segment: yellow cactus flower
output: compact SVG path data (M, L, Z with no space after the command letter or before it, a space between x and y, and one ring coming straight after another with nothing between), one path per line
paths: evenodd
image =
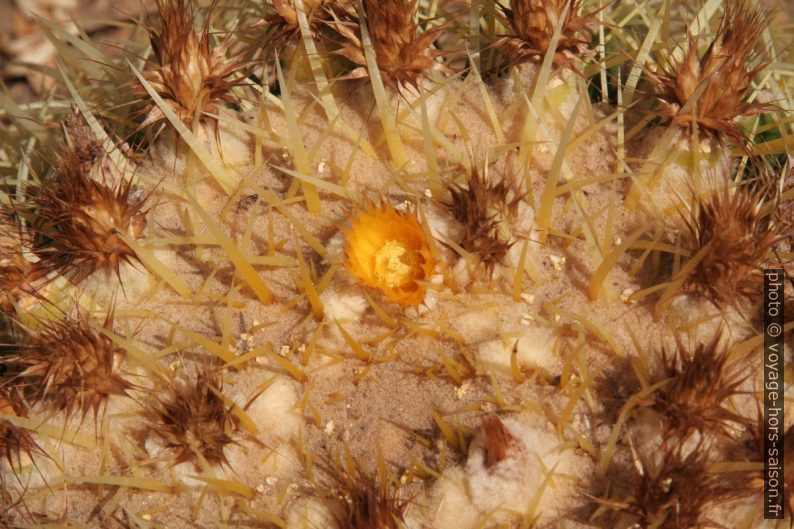
M435 266L425 234L418 222L415 210L401 213L388 204L377 206L373 204L365 211L360 211L352 223L352 228L345 232L347 243L347 267L360 283L381 290L388 300L405 305L418 305L424 298L425 290L421 283L429 278Z

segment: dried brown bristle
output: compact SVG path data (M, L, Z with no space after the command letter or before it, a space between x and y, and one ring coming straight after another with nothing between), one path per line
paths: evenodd
M153 399L146 404L145 416L152 432L163 441L167 449L173 452L175 464L191 461L200 469L199 453L208 463L228 463L223 451L227 445L236 443L235 436L240 426L240 419L232 412L232 405L226 403L220 395L222 388L222 380L219 374L205 370L198 373L194 379L181 382L172 380L163 398Z
M775 214L770 215L764 212L768 190L764 185L753 192L741 187L731 191L727 183L708 197L697 197L690 218L686 220L687 228L684 245L693 256L706 251L685 281L686 288L698 292L717 305L737 305L746 299L754 299L761 295L763 284L763 269L773 247L791 233L792 221Z
M5 360L5 364L15 375L14 380L23 385L32 402L42 402L59 411L64 410L69 415L77 411L83 417L92 409L95 417L111 395L124 395L131 386L114 369L115 356L122 352L109 338L98 329L85 314L79 313L76 318L53 322L42 322L42 329L32 330L18 326L20 353ZM112 313L104 321L105 328L112 326Z
M333 506L331 510L335 524L335 529L404 529L405 523L404 514L409 502L400 498L399 490L385 472L384 465L379 465L380 471L376 473L370 473L356 466L352 458L348 458L348 464L345 468L339 462L322 465L329 480L318 487L318 492L326 498Z
M26 296L37 296L41 280L47 273L45 268L25 258L23 254L23 249L29 246L29 241L24 241L23 232L15 226L12 220L0 210L0 313L13 314L15 305Z
M656 87L657 97L663 102L658 114L691 131L696 124L703 133L716 138L726 136L743 148L747 139L734 118L760 113L765 108L763 104L747 102L753 78L766 67L769 61L759 61L756 52L761 35L768 26L769 17L756 2L749 0L738 0L725 3L725 13L715 36L704 55L699 59L700 37L689 36L689 46L685 57L680 62L675 62L657 75L652 74L648 76ZM704 89L694 104L686 111L681 110L692 98L702 84Z
M13 313L15 305L26 296L36 296L38 292L37 285L46 274L46 269L27 260L16 248L0 257L0 312L7 314Z
M508 458L517 441L516 437L507 429L499 417L495 415L491 415L482 421L482 428L484 433L485 443L485 454L484 463L485 467L489 469L495 465Z
M136 262L137 256L120 235L136 239L140 237L146 225L145 199L138 199L132 181L121 176L115 186L109 183L104 171L100 170L101 181L93 177L91 164L86 164L75 149L64 146L59 156L55 180L41 183L29 206L33 209L37 239L34 250L41 258L42 266L57 271L77 283L99 270L111 271L118 275L122 263Z
M13 473L22 466L21 456L26 455L29 459L33 459L34 455L46 455L34 439L29 431L14 424L10 421L5 419L0 419L0 460L4 460ZM24 404L18 388L11 386L7 387L0 385L0 415L27 417L27 410ZM0 473L0 486L4 485L3 477Z
M436 60L443 52L429 48L446 26L440 26L421 32L416 19L418 0L363 0L369 34L376 54L378 68L386 84L397 90L405 86L417 87L420 79L432 70L445 70L444 66ZM349 59L359 67L345 77L349 79L365 77L369 75L358 23L355 19L349 18L345 20L336 20L331 26L347 41L335 52Z
M71 150L73 150L79 161L86 166L89 167L98 162L106 152L77 107L74 106L71 113L64 125L64 131L67 144Z
M269 10L259 22L255 23L253 27L266 26L262 47L266 49L274 48L282 48L289 45L294 45L301 37L297 11L294 0L268 0L266 3ZM303 0L302 5L307 19L308 27L314 38L319 38L324 34L323 29L330 29L329 25L334 19L334 11L339 16L352 17L355 12L350 1L344 0Z
M210 49L210 25L212 17L212 7L205 14L204 24L199 31L194 25L196 16L195 4L190 0L155 0L160 18L159 27L147 27L155 60L146 64L143 74L154 90L188 127L192 126L194 119L203 120L202 113L218 114L221 102L233 103L238 101L230 89L244 82L245 77L240 71L246 67L235 58L225 59L228 41ZM159 122L166 117L159 107L152 102L148 105L147 114L140 128ZM140 92L146 93L141 85Z
M555 28L558 24L562 24L561 34L554 55L554 63L560 65L569 64L574 57L580 56L587 51L590 38L589 28L595 21L595 13L579 15L583 0L512 0L510 9L500 5L515 36L502 37L494 43L492 47L504 46L507 60L507 66L528 62L541 62L548 51ZM562 16L567 5L568 10L564 20Z
M661 350L661 372L656 378L660 380L669 379L668 383L654 393L652 408L662 415L665 427L665 438L683 439L693 431L704 432L709 431L726 436L734 436L737 426L749 424L749 420L729 409L731 398L740 392L739 388L749 374L749 370L737 363L729 364L729 350L721 344L718 338L707 344L700 343L692 352L679 341L676 351L671 354L665 349Z
M637 527L660 529L704 529L717 526L707 516L707 511L714 506L729 502L747 495L749 491L741 476L728 474L722 475L711 473L707 470L708 462L706 447L701 444L686 452L681 445L667 448L661 455L654 452L653 457L658 457L658 464L635 455L635 478L633 488L627 498L620 502L613 502L624 513L634 519Z
M463 235L457 243L466 251L476 255L484 265L489 275L493 272L494 267L502 260L512 245L508 236L502 232L504 221L515 217L522 197L507 180L503 179L496 183L489 181L486 174L473 167L465 186L453 182L449 183L450 201L446 204L456 220L462 224L464 229Z

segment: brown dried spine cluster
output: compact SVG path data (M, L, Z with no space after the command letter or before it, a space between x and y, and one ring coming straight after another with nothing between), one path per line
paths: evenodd
M124 236L135 239L141 236L146 225L145 199L138 199L131 180L122 177L110 177L101 169L83 161L78 151L65 145L60 154L55 178L41 183L37 192L26 207L30 208L35 216L36 243L34 249L41 259L44 267L58 272L77 283L101 269L119 275L121 264L137 261L135 253L124 240ZM92 176L92 169L98 169L101 180ZM115 184L111 182L112 178L118 179Z
M730 409L732 397L740 393L740 387L749 374L745 366L729 362L729 350L716 339L707 344L700 344L691 352L679 341L676 351L671 354L663 349L661 355L661 373L655 378L669 381L653 394L651 407L662 416L665 439L679 442L695 431L702 433L710 432L729 437L734 436L742 425L748 424L747 419Z
M17 326L16 332L19 345L19 354L4 359L4 364L14 375L13 379L14 385L23 388L32 403L41 403L58 411L65 411L69 416L78 411L83 419L90 409L97 416L100 409L111 395L125 395L131 386L115 369L116 360L121 356L121 350L81 312L76 318L44 323L40 329L33 330ZM104 327L109 328L112 323L112 315L108 315Z
M655 391L640 401L641 405L650 407L660 415L659 448L639 452L629 440L635 473L632 487L621 496L615 496L602 502L618 515L621 528L631 526L663 529L721 527L709 517L715 509L753 495L757 486L746 469L717 471L715 464L723 457L717 448L737 445L746 429L754 427L751 421L732 408L732 398L742 393L741 386L750 374L749 366L741 360L733 361L718 332L712 341L691 349L684 345L682 338L676 337L676 346L672 355L666 348L659 351L659 371L652 373L648 384L661 384Z
M351 457L346 468L341 467L339 463L325 466L326 473L330 480L321 492L332 505L331 510L336 529L402 529L405 525L405 511L409 502L401 498L398 490L383 470L377 473L369 473L356 467Z
M43 277L47 274L47 270L43 267L32 262L23 255L23 243L26 247L30 245L22 242L23 237L21 231L14 227L11 220L3 220L4 215L0 211L0 313L11 315L15 310L15 306L24 298L30 296L35 297L39 295Z
M22 464L22 456L32 459L35 454L45 454L39 446L29 431L16 425L7 419L0 419L0 461L4 461L15 475L16 471ZM0 385L0 414L15 417L27 417L27 411L21 395L18 388ZM3 475L0 473L0 488L4 488L5 484Z
M223 463L229 465L223 451L226 446L237 442L235 436L240 426L240 419L234 414L232 405L226 403L221 396L222 380L218 374L205 370L198 373L194 379L183 381L172 381L162 398L153 399L145 404L144 416L152 433L161 439L167 449L173 453L174 464L190 461L194 463L197 469L201 468L201 458L210 463Z
M762 32L768 27L769 17L756 2L749 0L737 0L725 3L725 13L715 36L704 55L699 57L700 37L689 36L688 49L683 59L675 62L658 74L648 75L656 87L657 95L663 104L657 113L692 132L696 126L706 135L716 138L727 137L743 148L746 144L746 138L735 118L761 113L765 108L764 104L747 102L753 78L767 66L768 62L758 59L757 49Z
M398 90L406 86L417 87L421 78L433 70L443 70L444 66L436 59L444 53L430 47L445 28L443 25L420 32L416 18L418 0L364 0L363 3L368 31L376 55L377 65L385 83L392 88ZM335 51L359 66L345 77L349 79L362 78L369 75L359 24L353 19L336 19L332 26L345 40L340 49Z
M792 221L780 217L774 209L770 215L765 209L776 204L767 202L768 186L761 186L753 192L743 187L733 190L726 184L711 195L697 198L690 219L686 220L687 229L683 246L688 249L693 258L697 256L699 260L685 282L686 288L699 293L718 305L737 305L745 299L755 300L761 294L763 286L763 267L771 258L771 252L776 244L791 235Z
M554 54L554 63L558 65L569 64L573 58L581 56L587 51L590 40L589 28L595 21L595 13L581 14L582 0L512 0L510 8L500 6L515 35L500 38L491 46L496 47L504 46L508 66L528 62L541 62L549 49L555 29L558 24L563 24Z
M195 121L204 121L203 113L218 114L222 103L233 103L238 100L230 90L244 81L245 77L241 71L247 66L236 59L225 59L228 42L223 43L212 49L210 43L210 25L212 18L212 8L205 15L205 19L200 31L194 25L196 16L194 3L188 0L156 0L160 20L159 27L147 27L154 55L155 61L147 63L143 76L170 109L190 128ZM164 120L165 116L160 108L153 102L148 105L147 113L141 125L144 128ZM139 92L146 94L144 87L140 85Z
M456 220L463 226L463 234L457 244L465 250L477 256L486 268L487 272L491 274L496 264L500 263L512 245L508 235L503 232L505 221L509 222L516 217L522 196L505 178L496 183L489 181L487 173L473 167L465 186L453 182L449 184L450 200L446 204Z
M635 472L634 486L626 499L612 503L621 512L627 515L636 523L636 527L662 529L669 529L719 527L706 516L710 508L739 498L747 494L748 490L739 476L714 474L708 470L708 449L700 443L694 449L686 450L680 445L667 447L659 454L654 453L655 461L651 461L634 454Z
M267 5L268 12L258 21L253 26L254 28L265 27L264 38L258 39L265 50L278 49L293 45L301 38L301 32L299 24L298 11L295 0L268 0ZM330 30L335 13L339 16L354 16L354 10L350 1L346 0L303 0L302 5L307 21L309 31L315 39L326 36L325 30Z

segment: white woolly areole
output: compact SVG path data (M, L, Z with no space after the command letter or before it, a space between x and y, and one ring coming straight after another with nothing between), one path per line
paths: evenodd
M399 94L386 91L390 97L392 105L399 106L407 104L415 110L406 116L406 122L420 129L423 127L421 106L424 105L429 123L437 123L446 103L445 90L438 90L438 85L434 80L423 78L418 79L418 89L409 84L403 86Z
M526 243L528 246L527 252L524 258L524 266L539 269L540 265L538 261L537 242L538 239L536 233L533 229L534 223L530 207L526 214L531 218L521 220L522 228L528 228L528 232L520 239L516 240L514 244L509 248L503 260L502 265L496 268L495 276L498 274L503 280L509 284L514 280L515 271L518 269L521 262L521 254Z
M221 164L227 167L240 167L250 164L252 157L252 143L250 134L244 129L231 123L224 121L209 120L198 127L195 135L202 147ZM191 149L178 133L171 127L167 126L153 146L154 153L162 166L179 174L185 173L187 157ZM240 121L240 117L236 113L222 108L221 116L234 121ZM203 165L198 163L198 169L202 171Z
M294 383L285 377L278 377L266 390L253 401L246 412L256 425L260 436L285 440L292 438L297 434L302 422L302 418L296 407L298 400L298 394Z
M351 289L341 290L334 288L327 288L320 296L323 305L325 318L329 321L337 320L341 322L351 321L356 322L360 321L363 314L366 311L368 304L360 289L356 290Z
M303 467L298 455L291 443L286 442L281 444L267 445L263 449L255 450L249 450L248 456L243 463L245 467L255 469L254 473L266 482L276 485L293 482L301 472Z
M699 343L710 343L717 335L721 335L721 340L727 340L727 344L740 340L749 333L753 332L749 319L738 312L732 307L726 307L718 311L710 300L697 294L683 294L678 296L672 301L670 310L675 311L682 321L695 321L706 314L719 312L719 317L703 322L689 332L689 339L693 345Z
M467 343L481 342L493 337L494 331L500 325L499 315L494 312L479 312L471 310L460 314L452 318L450 323L453 329L463 337Z
M517 441L517 445L508 452L508 457L487 469L484 464L484 441L481 437L472 444L464 472L467 490L473 504L482 514L499 510L523 515L531 503L541 494L535 515L544 518L554 514L558 506L568 504L567 499L573 492L573 475L577 468L581 468L581 463L570 447L565 447L548 424L540 424L526 416L502 419L504 425ZM553 477L548 480L550 472Z
M328 255L327 260L330 263L343 263L346 259L346 247L347 243L344 235L341 231L336 233L328 239L325 246Z
M119 274L117 278L115 271L109 270L98 270L86 278L81 283L82 293L90 296L97 302L106 306L113 305L117 310L135 305L136 301L146 293L151 286L151 274L142 264L122 262L119 267ZM156 251L154 255L160 259L162 251ZM113 285L119 284L117 288L108 288L108 284Z
M193 478L197 475L202 474L201 464L196 461L191 460L172 465L173 459L171 458L173 451L165 445L162 439L154 435L149 435L144 442L144 449L154 460L154 467L166 475L170 475L175 482L181 483L185 486L191 488L200 488L206 486L206 482ZM225 469L221 464L211 464L212 472L222 476L226 475ZM224 448L224 456L228 455L229 451L229 445Z
M443 527L465 529L473 528L480 518L480 514L471 501L467 490L466 477L463 470L459 467L451 467L446 469L438 480L432 492L431 500L434 507L434 512L431 517L432 521L431 527Z
M684 132L679 130L676 137L672 140L669 149L675 151L675 156L664 166L664 170L657 183L651 187L643 197L649 210L656 208L672 219L676 219L679 214L676 210L686 215L694 201L694 195L704 196L718 188L730 173L730 168L722 149L715 148L706 141L699 147L701 151L697 156L697 167L693 168L695 155L691 151L690 140ZM665 131L664 126L650 130L644 138L640 151L643 156L650 156Z
M535 218L534 208L522 201L518 205L518 211L514 222L512 228L514 234L524 237L531 237L534 224L534 216ZM520 247L523 245L523 241L518 241L512 247Z
M556 335L554 330L543 327L530 327L525 329L517 340L506 341L499 338L481 343L478 350L478 358L480 362L508 374L512 370L511 362L514 346L516 350L516 360L519 366L525 366L541 368L551 374L559 374L560 366L560 360L556 354L552 354Z
M460 229L456 224L447 208L436 202L429 202L426 206L425 210L427 223L433 237L443 241L447 240L458 241Z
M552 329L544 327L531 327L522 333L517 344L517 361L520 366L531 366L543 368L550 373L558 374L560 369L560 360L554 349L554 345L557 335L556 331Z
M470 283L472 279L469 268L469 264L466 259L460 258L451 268L451 275L456 283L461 286L466 286Z
M331 512L323 502L315 498L307 497L300 498L291 503L285 519L288 529L312 529L329 528L335 526L335 522Z

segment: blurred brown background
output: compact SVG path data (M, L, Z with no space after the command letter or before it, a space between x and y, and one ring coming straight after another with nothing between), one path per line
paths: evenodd
M55 47L51 44L37 21L37 17L56 21L74 35L78 33L77 21L81 29L90 35L96 43L109 43L103 47L109 53L113 53L115 46L113 42L127 39L133 31L129 23L140 18L144 10L153 8L154 0L0 0L0 78L14 100L21 102L33 99L48 89L51 81L47 76L32 71L25 65L55 66Z

